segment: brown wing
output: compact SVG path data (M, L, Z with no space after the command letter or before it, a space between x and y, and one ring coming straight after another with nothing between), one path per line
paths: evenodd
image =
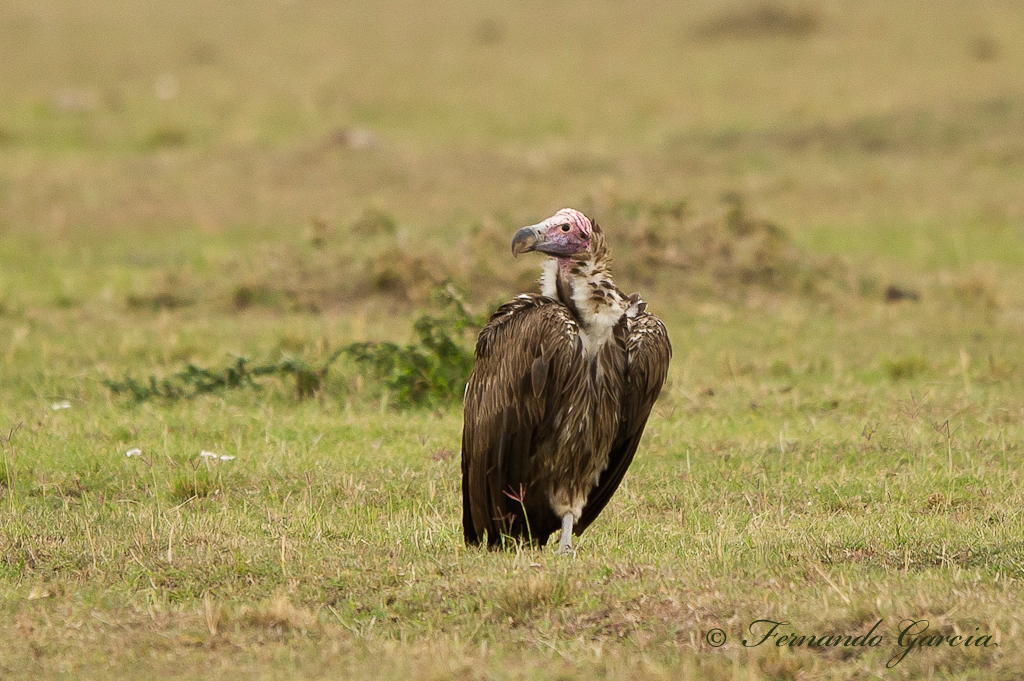
M583 368L581 344L576 323L563 305L539 295L522 295L497 310L478 338L475 365L466 389L462 451L463 525L466 544L478 544L486 531L489 546L498 545L503 534L526 537L527 531L542 542L558 523L541 490L527 485L532 457L555 440L557 407L571 386L579 382ZM508 495L518 495L524 489L528 496L519 502Z
M626 381L622 398L622 421L609 456L609 465L601 475L598 484L591 493L574 530L575 534L581 534L602 511L619 485L634 456L650 413L665 380L671 355L671 346L665 327L658 317L641 311L637 316L629 321L629 333L626 340L627 361L626 372Z

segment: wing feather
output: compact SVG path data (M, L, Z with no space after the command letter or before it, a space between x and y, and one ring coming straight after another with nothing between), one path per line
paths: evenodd
M633 459L651 411L666 378L672 350L665 326L658 317L641 310L635 318L629 320L629 333L626 340L627 364L620 426L610 453L608 466L601 475L597 485L591 493L574 530L576 534L582 533L602 511L618 487Z
M539 490L529 488L531 460L556 431L554 408L583 365L576 323L566 308L543 296L523 295L498 309L478 338L475 365L466 390L462 452L464 537L467 544L479 544L486 533L488 545L498 545L502 535L525 536L528 530L542 543L546 538L552 512ZM525 490L528 494L520 500L513 499Z

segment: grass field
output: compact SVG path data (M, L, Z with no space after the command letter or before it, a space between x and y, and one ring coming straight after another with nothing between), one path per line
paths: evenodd
M1015 679L1024 667L1024 472L1024 89L1024 9L1018 2L650 2L447 3L280 1L244 3L0 0L0 674L3 678L826 679L908 678ZM131 399L107 386L124 378L171 380L186 368L297 361L316 367L352 341L409 341L415 318L438 311L430 292L450 280L476 313L533 285L540 259L508 256L513 231L569 205L588 211L608 232L621 287L640 291L668 326L675 352L668 382L624 486L569 559L536 549L489 553L462 546L459 489L460 404L405 409L343 356L309 396L286 373L188 398ZM774 645L782 635L861 637L879 621L877 646ZM731 229L728 194L740 196L749 232Z

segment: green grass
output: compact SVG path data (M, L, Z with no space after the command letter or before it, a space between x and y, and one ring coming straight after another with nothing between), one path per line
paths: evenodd
M705 679L1014 678L1023 666L1020 581L1024 576L1022 499L1024 246L1024 100L1014 88L1024 56L1019 7L938 2L774 5L657 2L643 10L613 3L448 4L148 3L0 1L0 505L0 676L43 678L228 678ZM472 314L533 286L539 259L508 257L511 234L567 204L587 209L608 232L622 288L640 291L667 323L675 351L668 382L624 486L569 559L529 548L491 554L461 545L459 473L461 411L454 405L405 410L345 355L301 401L292 375L266 374L240 389L137 402L107 387L127 376L172 380L188 366L323 364L350 342L415 342L414 319L439 314L430 291L448 279L465 291ZM756 619L787 621L785 633L861 635L882 618L879 648L743 647ZM945 635L991 635L997 646L916 648L892 668L900 622L910 617ZM747 213L779 226L730 237L722 196L739 192ZM891 284L918 297L886 303ZM704 637L716 628L729 638L716 649Z
M857 309L830 311L800 300L780 301L771 312L706 304L667 316L677 349L671 384L650 423L645 448L607 514L581 539L575 560L535 551L494 554L462 548L458 520L458 411L383 413L339 376L317 401L296 402L290 384L138 406L108 396L93 369L74 381L39 370L50 382L14 404L21 426L5 447L3 587L11 639L2 662L11 669L98 675L156 665L165 674L189 677L214 659L224 675L291 673L315 676L344 668L367 678L384 672L373 659L387 654L396 666L384 676L456 674L466 665L537 677L594 673L615 678L631 674L730 679L737 667L764 678L793 678L797 671L854 675L860 669L880 669L898 649L894 644L856 656L707 647L699 637L718 626L738 641L744 625L758 618L786 619L802 632L861 633L881 617L889 628L903 618L927 618L937 627L981 628L1004 641L996 651L915 650L898 668L913 676L936 672L997 674L1020 663L1012 644L1020 605L1015 584L1022 567L1019 454L1022 375L1007 359L1016 342L979 315L945 337L926 337L933 313L852 300ZM890 357L891 347L868 340L886 333L913 339ZM918 369L896 379L885 367L908 357ZM262 335L292 326L292 319L262 319ZM203 450L236 457L230 461L198 457ZM50 409L57 398L69 398L71 409ZM297 668L276 668L287 657Z

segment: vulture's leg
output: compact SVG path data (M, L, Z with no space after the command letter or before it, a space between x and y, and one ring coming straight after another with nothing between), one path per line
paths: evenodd
M562 518L562 529L558 548L556 554L565 554L572 551L572 545L571 536L574 523L574 517L572 513L568 511Z

